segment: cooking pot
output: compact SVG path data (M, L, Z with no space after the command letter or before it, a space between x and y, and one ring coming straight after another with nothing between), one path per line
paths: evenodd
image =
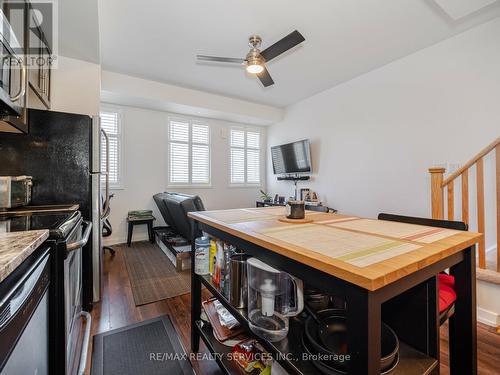
M305 325L305 343L311 352L324 355L332 360L322 362L337 371L347 371L348 365L347 361L337 360L337 357L348 354L347 339L348 334L346 321L345 310L339 309L327 309L316 313L317 322L314 317L310 315L306 320ZM399 341L396 335L392 329L383 322L381 328L381 368L382 372L386 371L392 368L397 358L399 350Z

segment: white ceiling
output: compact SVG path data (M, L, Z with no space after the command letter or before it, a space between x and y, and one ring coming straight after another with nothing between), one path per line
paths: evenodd
M447 38L500 15L500 1L456 21L432 0L258 0L248 1L214 0L171 0L165 1L143 0L100 0L100 26L101 60L103 68L108 70L280 107L284 107ZM306 39L305 43L268 63L268 69L277 84L264 89L257 79L246 74L241 66L223 66L210 63L196 63L195 54L204 54L243 58L248 51L247 38L255 32L263 38L263 49L295 29L299 29Z

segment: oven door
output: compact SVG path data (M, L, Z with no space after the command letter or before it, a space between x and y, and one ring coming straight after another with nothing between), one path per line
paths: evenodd
M64 264L65 329L66 337L66 373L71 374L75 373L78 366L85 366L85 359L91 324L89 314L82 311L82 249L88 241L91 232L92 224L87 221L83 221L81 225L69 236L66 247L67 255ZM87 320L86 329L85 334L83 331L82 317ZM83 340L79 339L83 336Z

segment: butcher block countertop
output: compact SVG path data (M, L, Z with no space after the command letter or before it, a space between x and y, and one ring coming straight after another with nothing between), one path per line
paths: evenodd
M49 237L49 230L34 230L32 231L24 231L18 232L0 233L0 283L7 277L27 258Z
M437 262L479 242L484 236L479 233L458 231L440 228L393 222L336 214L306 211L306 218L313 220L305 224L286 223L279 220L284 217L285 211L283 207L258 208L192 212L188 216L200 222L233 235L299 262L369 290L374 291Z

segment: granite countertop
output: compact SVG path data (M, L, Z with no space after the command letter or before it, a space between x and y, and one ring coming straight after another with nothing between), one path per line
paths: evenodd
M33 230L31 231L12 232L6 233L0 233L0 283L8 276L27 258L49 237L49 230Z

